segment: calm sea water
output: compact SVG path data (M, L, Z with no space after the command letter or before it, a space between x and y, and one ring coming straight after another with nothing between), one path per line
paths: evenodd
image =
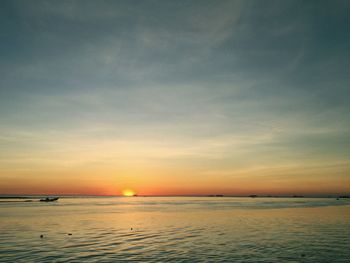
M56 203L26 202L0 202L0 262L218 262L350 262L350 200L291 198L233 198L177 197L136 197L128 198L117 197L113 198L62 198Z

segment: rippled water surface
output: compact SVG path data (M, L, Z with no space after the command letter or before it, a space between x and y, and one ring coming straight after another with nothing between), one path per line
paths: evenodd
M0 262L114 262L131 261L154 262L350 262L350 201L345 199L269 198L160 197L104 198L62 198L56 203L28 202L0 202Z

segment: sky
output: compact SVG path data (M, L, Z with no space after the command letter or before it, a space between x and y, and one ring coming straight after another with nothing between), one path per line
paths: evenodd
M150 0L138 1L10 1L2 0L0 7L0 194L79 194L118 195L128 188L141 195L229 194L234 195L265 194L283 195L288 194L321 195L350 193L350 32L347 27L350 23L350 1L183 1Z

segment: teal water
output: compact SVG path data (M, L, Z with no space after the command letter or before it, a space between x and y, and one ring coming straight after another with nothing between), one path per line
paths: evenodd
M280 198L162 197L100 198L61 198L57 203L25 202L0 202L0 262L350 262L350 201L345 199L340 200L315 198Z

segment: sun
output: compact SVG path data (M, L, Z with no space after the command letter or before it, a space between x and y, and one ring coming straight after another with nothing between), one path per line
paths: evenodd
M136 195L135 191L134 191L130 189L126 189L122 191L123 196L128 197L135 196Z

